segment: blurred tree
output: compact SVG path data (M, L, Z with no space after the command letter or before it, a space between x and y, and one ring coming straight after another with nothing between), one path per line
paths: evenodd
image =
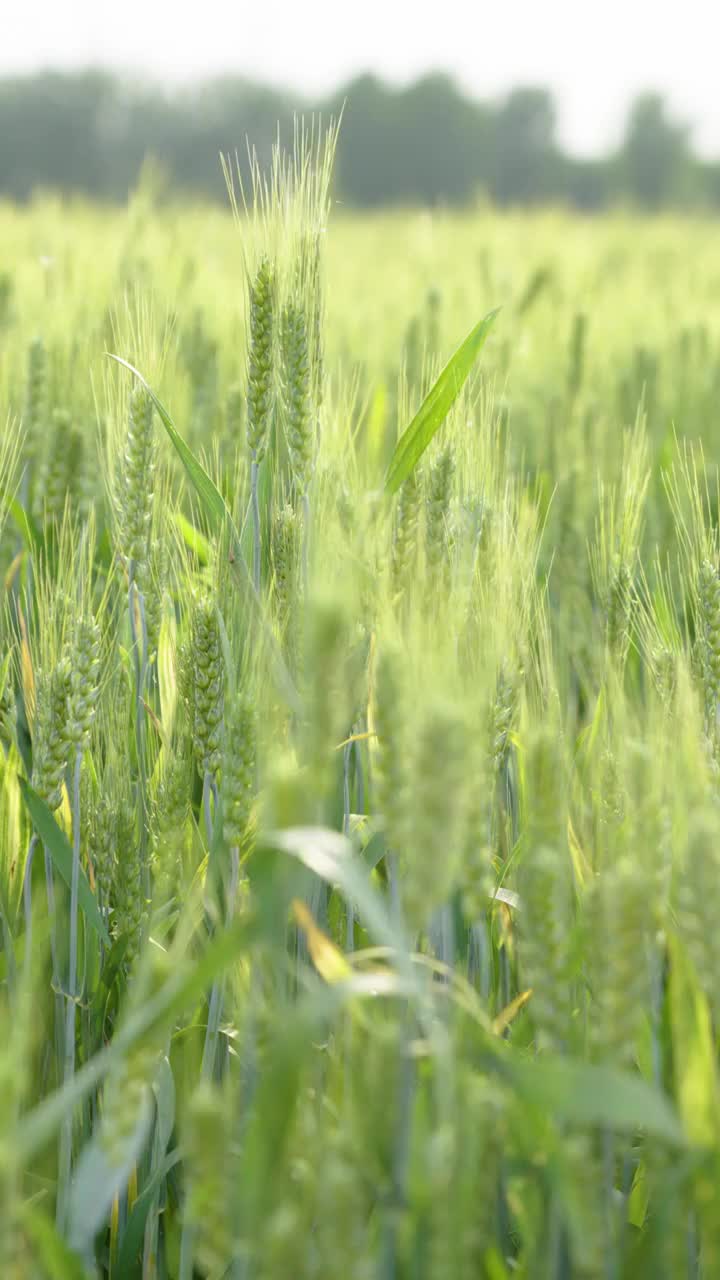
M720 208L720 163L707 163L699 165L700 181L705 202L712 208Z
M512 91L496 110L493 126L493 152L491 193L500 204L531 203L548 199L558 194L559 159L555 143L556 114L552 96L545 88L524 87Z
M463 97L448 75L434 74L423 77L405 90L391 90L374 76L365 75L354 81L329 105L337 111L345 103L338 162L338 184L345 198L357 204L416 202L431 204L441 201L456 203L470 199L487 169L491 115L490 110Z
M31 78L0 82L0 185L16 198L26 199L37 185L60 189L100 193L104 187L107 167L113 160L102 148L97 126L114 91L114 79L106 73L92 72L69 75L47 72Z
M685 204L697 194L697 167L694 163L687 126L669 121L663 97L656 93L645 93L636 99L630 110L624 139L618 159L618 169L621 191L645 208L656 209L665 205Z
M401 186L396 165L398 154L398 135L397 124L392 107L394 95L377 77L367 74L357 78L330 100L327 108L336 115L343 109L342 140L337 159L336 181L344 199L352 203L372 205L396 201L401 197Z
M265 162L277 135L289 140L294 112L320 110L325 117L344 109L335 185L341 199L359 206L408 203L468 203L481 190L501 205L561 201L586 210L597 210L624 196L647 208L696 203L720 207L720 168L694 159L687 128L669 120L661 96L646 93L632 106L622 147L611 159L583 160L563 154L556 141L556 114L552 96L545 88L519 87L497 104L480 103L465 96L446 74L430 74L403 89L394 89L371 75L360 76L325 102L315 103L235 77L226 77L170 96L156 88L95 71L71 75L48 73L0 82L0 192L23 201L39 187L86 193L102 199L123 200L134 187L146 156L155 157L175 190L226 200L218 153L237 155L242 174L248 173L246 138Z
M556 159L557 190L563 201L585 212L599 211L608 203L611 187L611 166L605 158L589 160L559 155Z
M402 158L404 197L431 204L439 202L462 203L470 199L487 171L490 149L491 111L463 97L449 76L436 74L422 78L399 95L396 109L400 123L402 144L399 154Z

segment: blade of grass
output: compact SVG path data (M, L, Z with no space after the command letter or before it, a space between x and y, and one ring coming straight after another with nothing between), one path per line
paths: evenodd
M7 509L21 535L27 549L31 553L40 547L42 540L36 523L17 498L8 498L7 503Z
M160 1190L164 1180L171 1171L180 1161L181 1153L176 1149L166 1157L156 1169L132 1208L122 1238L119 1255L114 1271L117 1280L133 1280L137 1273L137 1258L142 1246L145 1227L153 1201Z
M109 1152L107 1137L98 1131L82 1151L74 1171L69 1200L67 1232L68 1242L75 1252L84 1257L90 1253L95 1235L106 1221L115 1196L121 1193L145 1146L152 1118L152 1109L149 1097L144 1097L138 1109L132 1129L120 1138L115 1136L113 1149Z
M73 851L67 837L57 824L49 808L24 778L18 778L19 784L25 805L34 827L49 853L58 872L68 887L72 886ZM78 881L78 904L88 922L106 946L111 947L110 938L84 871L80 866Z
M409 950L398 933L397 922L393 920L382 898L370 881L366 863L357 857L349 839L336 831L321 827L298 827L266 833L260 840L261 846L278 849L296 858L323 880L340 888L344 895L352 901L362 918L368 930L377 942L395 948L405 974L413 982L414 976L408 956Z
M211 551L209 542L200 531L178 510L173 513L173 518L186 546L197 558L200 564L204 566L209 565L211 558Z
M681 1123L670 1101L660 1092L640 1077L619 1069L568 1059L546 1057L532 1061L522 1060L511 1053L494 1059L494 1067L512 1083L524 1100L578 1124L594 1126L616 1132L634 1133L640 1129L677 1147L684 1147L686 1140Z
M670 938L670 1003L676 1094L687 1133L691 1141L700 1146L720 1141L720 1092L711 1015L708 1003L689 959L677 938Z
M498 313L497 309L487 314L473 329L456 351L437 379L414 418L398 441L386 475L385 488L389 494L394 494L414 468L453 406L492 327Z

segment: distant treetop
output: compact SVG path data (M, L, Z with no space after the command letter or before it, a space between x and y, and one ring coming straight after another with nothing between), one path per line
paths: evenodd
M559 203L593 211L621 201L648 209L720 207L720 162L706 163L694 156L688 127L669 118L661 95L645 93L631 105L622 144L615 152L594 161L565 155L557 141L555 103L547 88L520 86L498 101L479 102L464 95L447 74L428 74L407 87L396 90L369 73L358 77L326 99L316 101L229 76L169 95L157 87L96 70L73 74L50 72L0 82L0 195L24 201L42 187L122 202L136 183L144 161L152 156L176 191L224 201L227 197L217 153L238 153L242 164L248 137L262 157L269 152L278 132L290 135L294 113L343 114L335 179L337 193L346 203L360 207L399 204L467 204L482 196L501 206Z

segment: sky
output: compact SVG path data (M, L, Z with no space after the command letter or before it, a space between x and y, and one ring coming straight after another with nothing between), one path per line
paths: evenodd
M0 0L0 76L50 67L62 70L96 65L142 75L169 86L197 81L217 74L236 73L315 95L330 91L360 72L369 71L400 85L431 69L449 72L466 91L479 98L492 98L519 84L541 84L553 89L558 106L560 138L576 154L595 154L619 141L627 106L636 93L648 89L664 92L673 115L691 125L694 144L703 155L720 156L720 94L717 88L720 21L715 0L594 0L342 0L193 0L64 0Z

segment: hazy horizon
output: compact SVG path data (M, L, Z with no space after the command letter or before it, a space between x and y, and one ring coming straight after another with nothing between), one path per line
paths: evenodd
M522 0L511 0L500 12L469 11L467 0L444 0L441 20L427 21L414 6L367 0L356 13L341 12L327 0L311 0L290 9L285 0L270 0L253 11L230 14L220 0L205 0L202 24L185 24L168 0L124 0L121 22L107 0L74 0L71 22L66 8L48 12L47 0L29 0L14 13L12 27L0 50L0 77L37 71L100 68L149 79L173 88L224 75L238 75L310 96L325 95L360 74L370 72L397 86L434 71L449 73L465 92L479 99L493 98L521 84L543 85L553 92L557 105L559 141L573 153L593 156L618 143L630 101L646 89L662 93L673 116L689 125L696 150L703 156L720 157L720 111L717 104L715 54L705 0L686 0L681 23L646 0L609 0L595 12L566 0L547 0L541 11Z

